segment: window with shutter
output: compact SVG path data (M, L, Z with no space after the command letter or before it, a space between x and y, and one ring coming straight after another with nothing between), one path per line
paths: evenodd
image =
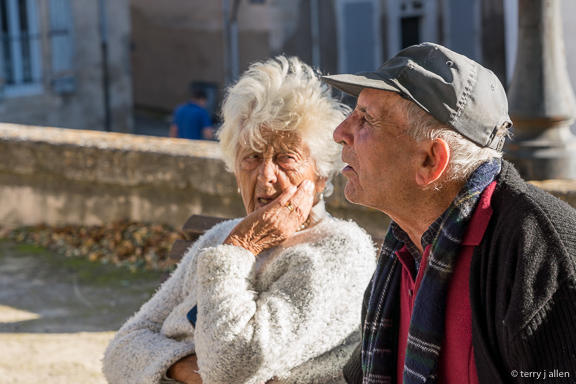
M54 90L59 93L70 93L75 91L76 85L74 58L73 18L71 4L70 0L49 0L50 32L49 32L52 54L52 63L51 83Z
M422 0L389 0L386 4L387 56L389 58L395 55L402 49L412 45L424 42L438 42L439 19L438 16L438 1Z
M479 62L482 56L481 33L480 23L481 17L480 0L444 0L444 45L455 51L467 56Z
M8 97L25 96L43 92L41 75L42 71L40 51L40 41L37 2L33 0L0 0L0 83L3 89L3 96Z
M381 55L381 49L378 2L373 0L340 0L338 3L339 35L339 72L352 73L361 71L372 70L380 65Z

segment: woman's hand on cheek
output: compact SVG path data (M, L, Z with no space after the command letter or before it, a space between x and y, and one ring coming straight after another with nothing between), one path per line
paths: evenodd
M314 190L314 183L309 180L304 180L298 188L292 186L284 190L282 194L268 205L255 211L242 220L231 232L223 243L242 247L257 255L263 251L279 244L294 234L299 227L307 220L313 204Z

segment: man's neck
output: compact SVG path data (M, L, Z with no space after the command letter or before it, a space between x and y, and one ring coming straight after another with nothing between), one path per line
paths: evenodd
M454 182L443 186L440 190L435 190L423 191L418 198L412 200L410 205L406 207L404 211L396 214L390 214L390 216L406 233L421 253L423 253L421 239L423 235L439 216L443 214L450 205L464 184L463 182Z

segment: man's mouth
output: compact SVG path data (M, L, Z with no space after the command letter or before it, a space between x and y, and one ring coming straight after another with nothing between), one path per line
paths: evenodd
M353 168L347 160L348 160L347 158L345 159L343 155L341 159L344 164L345 164L345 168L344 169L348 168L352 168L353 170Z

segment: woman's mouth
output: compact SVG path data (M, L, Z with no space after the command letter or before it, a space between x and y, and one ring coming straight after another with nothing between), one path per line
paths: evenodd
M259 197L257 200L260 205L263 206L267 205L274 200L273 198L269 198Z

